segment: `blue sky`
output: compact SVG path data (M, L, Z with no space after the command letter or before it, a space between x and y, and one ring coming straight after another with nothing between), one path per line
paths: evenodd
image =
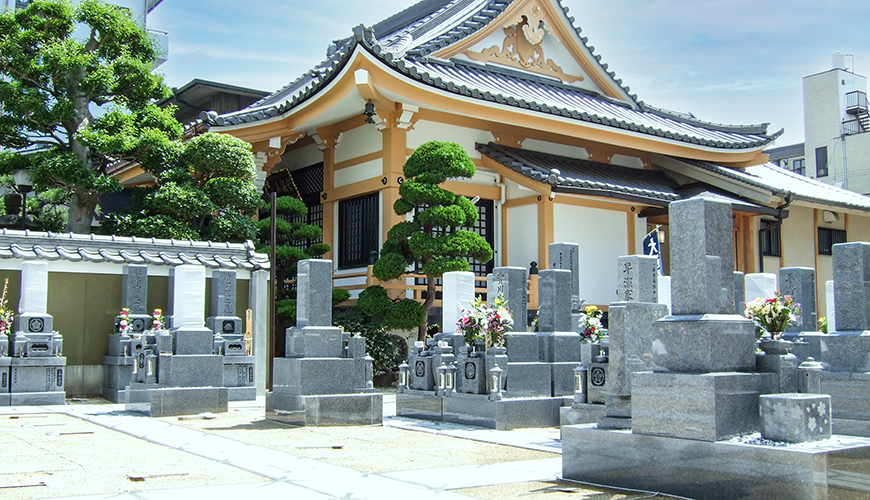
M599 55L640 98L651 105L691 113L701 119L721 123L771 123L771 130L787 129L777 146L803 142L802 77L829 69L833 52L853 53L855 73L870 76L870 2L831 0L562 0ZM196 77L269 91L277 90L323 59L330 41L350 36L352 27L361 23L369 26L413 4L416 0L165 0L148 18L149 27L170 33L170 59L160 68L170 86L181 86Z

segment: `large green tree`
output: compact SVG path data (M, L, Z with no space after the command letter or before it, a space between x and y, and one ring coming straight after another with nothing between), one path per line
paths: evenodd
M393 210L399 215L413 214L412 220L398 223L390 229L379 258L373 267L373 273L379 280L386 281L399 278L410 265L419 264L427 278L427 295L422 305L411 299L391 299L383 287L375 286L369 287L361 293L358 303L367 313L383 318L387 327L409 330L418 327L418 340L425 341L428 323L427 317L436 295L436 280L446 272L470 270L469 257L487 263L492 257L492 248L479 234L459 228L474 226L478 217L477 208L467 197L456 195L438 185L449 179L474 177L475 166L465 150L459 144L431 141L416 148L402 169L406 180L399 188L400 198L394 203Z
M157 145L162 145L181 134L181 127L173 116L173 109L162 109L154 105L155 100L170 94L161 77L151 73L158 51L154 41L125 10L93 0L82 0L75 4L65 0L34 0L27 8L17 10L5 9L0 14L0 145L17 150L40 150L39 154L28 154L27 159L37 192L57 187L70 193L67 231L87 233L101 194L120 190L119 182L106 175L109 165L122 160L137 160ZM0 169L9 170L8 161L4 161ZM10 160L8 154L0 160Z
M156 186L136 189L132 206L122 213L108 215L103 224L103 231L111 234L133 236L239 242L257 239L257 227L252 218L264 204L254 182L256 168L250 144L226 134L207 133L183 142L173 142L151 150L142 159L142 167L156 178Z

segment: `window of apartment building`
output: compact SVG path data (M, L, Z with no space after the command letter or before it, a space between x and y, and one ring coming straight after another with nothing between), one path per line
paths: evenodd
M823 177L828 176L828 163L827 146L823 147L817 148L815 150L816 174L816 177Z
M378 251L380 242L378 204L379 206L379 197L377 193L339 201L339 240L338 257L340 269L367 266L369 262L369 257L372 251Z
M845 230L818 227L818 253L821 255L832 255L832 246L835 244L847 242L847 234Z
M16 8L18 9L22 9L27 7L32 1L33 0L16 0Z
M802 175L806 175L805 164L805 159L796 159L792 161L790 170L795 173Z
M781 225L763 232L764 228L775 225L777 222L774 220L760 219L760 225L762 230L761 235L762 256L781 257Z

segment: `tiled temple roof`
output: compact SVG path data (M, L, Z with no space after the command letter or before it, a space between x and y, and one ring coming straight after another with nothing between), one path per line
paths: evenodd
M24 231L1 229L0 234L0 259L49 260L47 261L64 260L72 262L101 262L119 264L141 264L174 266L183 264L200 265L212 268L242 269L252 271L269 269L268 255L255 252L253 243L249 241L243 244L206 242L200 241L110 236L87 234L59 233Z
M749 149L764 146L780 135L767 133L767 125L721 125L701 121L690 115L659 109L639 101L605 64L575 26L580 41L599 65L630 98L627 103L550 78L491 65L474 63L456 58L448 60L436 58L431 54L478 31L498 17L514 0L425 0L369 28L359 26L354 29L354 36L334 42L329 48L325 60L290 84L241 111L218 116L213 124L219 127L250 123L282 115L316 95L343 69L355 50L365 50L400 74L433 88L470 98L623 130L633 133L720 149ZM559 3L566 15L568 9Z

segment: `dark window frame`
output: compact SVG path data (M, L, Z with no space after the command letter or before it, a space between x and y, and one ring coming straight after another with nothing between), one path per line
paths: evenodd
M832 255L832 248L834 244L843 243L847 242L847 234L846 230L818 227L818 255Z
M795 173L805 176L806 174L806 162L804 158L794 159L791 164L790 170Z
M761 232L761 237L762 255L766 257L782 257L781 225L773 229ZM762 229L778 223L775 220L761 219L760 224Z
M379 230L380 217L379 210L379 192L373 193L338 201L339 218L338 225L339 232L338 245L338 269L345 269L365 267L369 264L371 252L378 251L381 241Z
M816 177L826 177L829 175L828 162L827 150L827 146L823 146L815 149L816 171Z

